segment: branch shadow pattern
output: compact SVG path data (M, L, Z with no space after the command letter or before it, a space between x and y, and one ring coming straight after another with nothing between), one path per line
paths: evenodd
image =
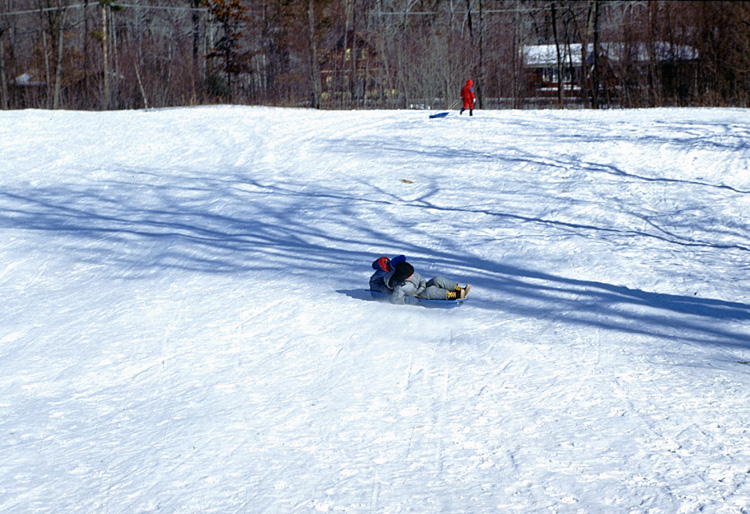
M581 160L577 156L560 154L554 157L541 157L521 148L507 147L500 151L470 151L448 143L439 145L412 141L401 146L384 142L374 137L351 137L347 138L332 138L327 141L325 147L327 153L348 153L371 156L375 159L384 154L388 156L384 167L403 166L404 162L419 162L421 166L428 166L433 162L438 163L461 156L468 162L495 170L501 170L517 167L532 169L540 175L559 174L568 174L575 171L594 177L598 175L608 175L628 182L647 186L656 184L675 188L675 194L682 194L693 189L730 198L741 198L750 194L750 190L744 190L728 185L688 179L649 176L624 170L614 165ZM431 201L429 192L409 205L445 211L484 214L498 218L539 224L562 229L582 230L631 237L649 238L685 247L750 251L750 246L743 242L750 240L750 226L731 217L722 219L720 223L707 224L704 218L691 219L690 237L677 232L674 226L670 229L652 215L632 211L629 215L641 221L643 225L651 227L653 231L643 229L607 227L590 224L529 216L492 209L442 207ZM680 143L682 138L666 137L660 133L658 138L643 135L634 141L652 144ZM693 127L698 133L691 136L690 141L699 137L701 144L709 144L701 139L707 127ZM567 137L587 142L597 139L589 134L584 140L583 135ZM715 237L717 230L730 242L718 242ZM518 121L511 125L527 126L527 122ZM556 140L566 138L555 133ZM625 141L633 143L633 139L621 137ZM612 142L610 137L601 142ZM705 235L702 239L694 234ZM726 150L722 144L720 151ZM382 196L386 192L378 191Z
M411 242L379 224L363 220L362 213L388 209L446 209L423 198L405 205L398 198L375 194L369 199L334 190L306 190L306 185L289 182L262 183L239 175L216 178L186 171L178 182L144 186L119 181L51 188L30 188L0 193L0 230L23 230L53 238L67 256L79 262L101 266L113 277L138 279L166 271L220 274L244 274L276 272L318 275L335 261L348 268L352 276L340 279L350 286L352 277L360 277L365 288L374 244L386 251L398 251L460 274L464 281L480 284L486 295L475 295L472 307L574 325L586 325L623 333L638 333L668 341L750 348L750 335L746 330L730 328L750 321L750 305L720 299L657 293L595 281L580 280L466 255L459 255ZM524 223L554 224L555 220L529 219L489 211L485 213ZM607 227L579 226L575 228L607 232Z

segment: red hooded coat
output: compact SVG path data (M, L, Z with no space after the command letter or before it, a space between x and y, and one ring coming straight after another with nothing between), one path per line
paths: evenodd
M463 101L463 110L468 109L473 110L476 97L473 91L473 81L470 79L468 79L465 86L461 89L461 97Z

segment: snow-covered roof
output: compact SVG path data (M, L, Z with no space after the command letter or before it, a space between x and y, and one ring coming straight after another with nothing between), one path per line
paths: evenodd
M686 60L698 59L698 51L692 47L685 45L674 45L664 42L656 42L652 47L645 43L632 44L618 43L606 43L600 44L600 52L608 59L615 62L628 60L642 62L650 60L653 53L657 61ZM543 67L556 66L557 60L557 51L555 45L530 45L523 48L524 64L529 67ZM582 57L582 44L572 44L567 47L561 44L560 49L565 63L573 62L573 66L580 66ZM591 60L593 52L593 44L587 44L587 59Z
M15 85L24 86L44 86L47 82L36 80L33 74L27 72L15 78L13 82Z

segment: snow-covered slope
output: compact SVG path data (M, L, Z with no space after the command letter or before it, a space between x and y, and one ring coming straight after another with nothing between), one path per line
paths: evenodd
M0 112L0 511L8 513L294 513L317 512L374 513L637 513L750 513L750 110L485 111L433 120L424 112L321 112L264 108L216 107L135 112L86 113L35 111ZM401 253L425 276L442 275L473 286L469 301L459 309L439 310L374 302L365 291L374 258Z

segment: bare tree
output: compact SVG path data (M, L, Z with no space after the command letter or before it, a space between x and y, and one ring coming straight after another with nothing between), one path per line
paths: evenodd
M6 69L5 58L5 35L7 31L7 28L5 24L5 20L0 20L0 109L7 110L10 104ZM3 12L7 12L7 1L5 4L0 6L3 10Z
M57 0L58 13L57 42L57 56L55 68L55 74L53 98L53 109L58 109L60 106L60 100L61 84L63 72L64 42L64 37L66 18L67 14L68 0Z
M544 79L557 81L549 103L561 107L573 100L570 85L574 82L584 90L579 99L588 106L747 105L750 100L750 2L657 1L613 2L591 0L203 0L122 0L119 12L117 0L0 0L0 107L128 108L224 101L278 105L310 105L317 108L408 107L412 105L452 105L464 80L474 78L480 105L523 107L531 95L542 94L532 83L523 55L528 45L553 45L554 54Z
M308 0L308 7L307 11L308 17L308 34L310 65L311 95L311 106L316 109L320 108L321 97L322 93L321 88L321 81L320 68L316 30L315 4L314 0Z
M108 45L108 32L107 13L111 0L100 0L101 16L101 37L103 61L102 62L103 80L104 90L103 88L102 106L104 110L108 109L111 101L109 75L109 66L108 62L109 58Z
M4 37L5 29L0 26L0 108L6 111L9 107L9 97L7 77L5 63L5 46Z

